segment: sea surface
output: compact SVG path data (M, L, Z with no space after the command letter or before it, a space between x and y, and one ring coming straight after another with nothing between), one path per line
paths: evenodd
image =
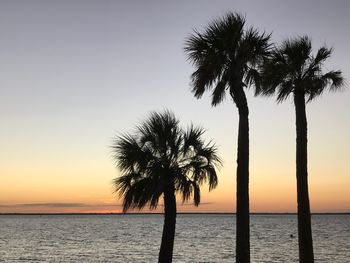
M127 263L156 262L161 238L163 219L162 215L14 215L0 215L0 262L120 262ZM235 215L200 215L178 215L174 251L174 262L216 262L220 263L234 262ZM297 235L297 219L295 215L251 215L251 252L252 262L298 262ZM345 263L350 262L350 215L313 215L312 220L315 258L317 262Z

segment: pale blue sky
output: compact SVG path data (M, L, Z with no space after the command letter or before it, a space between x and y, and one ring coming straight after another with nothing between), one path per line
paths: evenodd
M116 132L128 131L149 112L166 107L174 111L184 125L193 122L203 125L208 131L207 136L215 139L224 157L223 177L234 177L224 171L234 171L237 133L237 111L229 98L217 108L210 108L209 95L197 101L190 92L189 77L193 69L186 60L183 50L184 41L194 28L201 29L210 21L232 10L246 15L247 24L273 33L273 39L277 42L288 37L307 34L312 37L315 49L325 43L336 48L326 69L342 69L346 78L350 79L349 41L350 1L124 1L11 1L0 1L0 148L0 185L3 178L8 189L15 181L30 185L36 175L32 173L46 165L58 171L69 164L64 171L70 171L70 178L77 174L77 180L84 180L82 173L87 169L95 172L89 178L93 181L102 180L110 192L110 180L117 175L110 158L110 145ZM334 171L334 166L341 167L341 173L331 174L337 184L350 184L345 178L350 176L348 165L350 153L349 137L350 129L349 107L350 91L335 94L326 94L308 107L310 158L310 174L313 170ZM290 176L293 170L283 175L283 169L294 169L294 145L295 141L294 110L291 101L277 106L273 99L255 98L249 93L251 136L251 171L274 169L283 176ZM0 193L0 204L20 202L10 197L15 194L7 192L7 196ZM43 175L55 182L59 182L61 174L49 174L44 168ZM39 197L27 202L37 202L45 200ZM31 168L27 175L23 170L27 166ZM40 193L40 181L38 176L38 190ZM72 196L69 200L79 202Z

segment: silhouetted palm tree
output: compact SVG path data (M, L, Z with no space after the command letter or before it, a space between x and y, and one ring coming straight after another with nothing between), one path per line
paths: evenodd
M178 121L172 113L166 111L162 113L152 113L146 121L137 127L137 132L133 135L128 134L118 137L113 147L117 164L123 174L114 180L116 192L123 198L123 212L135 208L141 209L148 205L150 209L156 209L160 198L163 195L164 207L164 225L158 262L165 263L172 262L173 247L174 241L176 218L176 194L181 195L183 203L193 196L194 205L198 206L200 202L200 186L207 181L210 190L217 186L217 178L216 169L221 163L220 159L217 154L217 149L213 143L204 143L203 138L204 129L192 126L186 131L181 129Z
M270 57L265 63L262 75L263 76L261 94L270 95L277 92L277 101L281 102L288 98L289 94L293 96L296 116L296 168L297 190L298 219L299 256L300 262L307 263L314 262L311 225L311 221L308 188L307 155L307 124L305 104L320 95L327 89L331 91L336 91L343 86L343 78L340 71L330 71L324 74L322 68L326 59L330 57L332 50L322 46L317 52L315 56L312 55L312 46L309 37L301 37L296 39L284 41L281 46L277 48L272 52Z
M270 46L269 42L270 36L264 33L260 34L256 29L252 28L245 29L245 19L241 15L234 13L228 13L225 17L212 21L203 33L196 31L188 38L185 44L185 51L188 56L189 60L194 64L195 70L191 77L193 87L192 91L196 98L200 98L206 90L212 89L212 106L215 106L223 101L227 92L232 98L238 110L239 116L238 142L237 159L237 198L236 215L237 219L236 230L236 261L242 263L250 262L249 221L249 129L248 116L249 112L244 88L253 85L258 75L257 67L259 64L268 53Z

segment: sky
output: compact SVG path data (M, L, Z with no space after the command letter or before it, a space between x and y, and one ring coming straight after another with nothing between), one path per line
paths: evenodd
M152 111L167 108L174 112L184 127L192 122L202 126L207 130L205 138L215 140L224 164L219 173L219 186L209 193L203 185L201 204L197 209L191 204L183 205L179 202L178 212L235 212L235 179L238 115L234 103L228 98L219 106L211 108L209 93L197 101L191 92L190 77L193 70L183 51L184 41L195 29L203 30L210 21L232 11L245 15L248 25L271 33L275 44L287 38L308 35L312 38L314 49L324 45L335 48L332 57L325 66L326 70L341 69L346 80L350 80L349 37L348 33L350 1L112 1L67 0L57 1L32 1L2 0L0 6L0 213L13 212L31 213L84 212L121 212L121 201L113 192L112 180L120 174L113 161L111 146L116 135L130 131ZM254 97L252 91L247 91L250 110L250 200L251 212L296 212L295 150L295 117L292 99L278 105L273 98ZM309 188L312 212L350 212L350 147L349 88L337 93L327 93L307 105L308 133Z

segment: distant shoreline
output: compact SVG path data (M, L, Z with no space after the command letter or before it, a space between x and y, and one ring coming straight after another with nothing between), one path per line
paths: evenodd
M135 212L137 213L0 213L0 217L2 215L119 215L123 216L128 215L163 215L163 213L139 213ZM180 212L182 213L178 213L178 215L234 215L237 213L228 213L222 212L224 213L217 212L213 213L213 212L194 213L188 212ZM260 213L250 213L250 215L297 215L297 213L293 213L281 212L282 213L274 212L262 212ZM322 212L320 213L312 213L312 215L350 215L350 212Z

